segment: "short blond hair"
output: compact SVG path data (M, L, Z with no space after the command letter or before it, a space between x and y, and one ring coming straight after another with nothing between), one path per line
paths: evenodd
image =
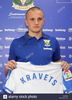
M27 16L30 11L32 11L39 10L43 12L42 9L36 6L33 6L35 7L31 7L31 8L27 10L25 17L26 15L26 20L27 18Z

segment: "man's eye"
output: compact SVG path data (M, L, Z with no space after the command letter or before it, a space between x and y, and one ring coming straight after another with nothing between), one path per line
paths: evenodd
M34 18L29 19L33 21L34 21Z
M41 19L43 18L38 18L39 21L43 20Z

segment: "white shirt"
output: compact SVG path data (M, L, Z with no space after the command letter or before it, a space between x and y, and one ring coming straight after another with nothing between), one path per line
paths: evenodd
M7 77L7 82L6 80L5 88L4 88L6 92L10 93L14 92L12 93L20 93L18 94L23 93L63 93L63 89L62 74L62 69L60 63L51 63L47 65L37 66L38 65L33 65L30 63L17 62L17 65L15 69L11 72L10 76Z

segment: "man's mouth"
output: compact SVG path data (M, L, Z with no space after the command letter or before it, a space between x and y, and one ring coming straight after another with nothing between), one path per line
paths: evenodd
M39 28L39 26L34 26L34 28Z

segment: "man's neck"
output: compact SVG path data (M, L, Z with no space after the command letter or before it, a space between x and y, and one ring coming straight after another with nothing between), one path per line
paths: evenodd
M36 37L34 38L39 39L41 36L42 38L42 32L35 33L33 32L29 32L28 35L32 37Z

